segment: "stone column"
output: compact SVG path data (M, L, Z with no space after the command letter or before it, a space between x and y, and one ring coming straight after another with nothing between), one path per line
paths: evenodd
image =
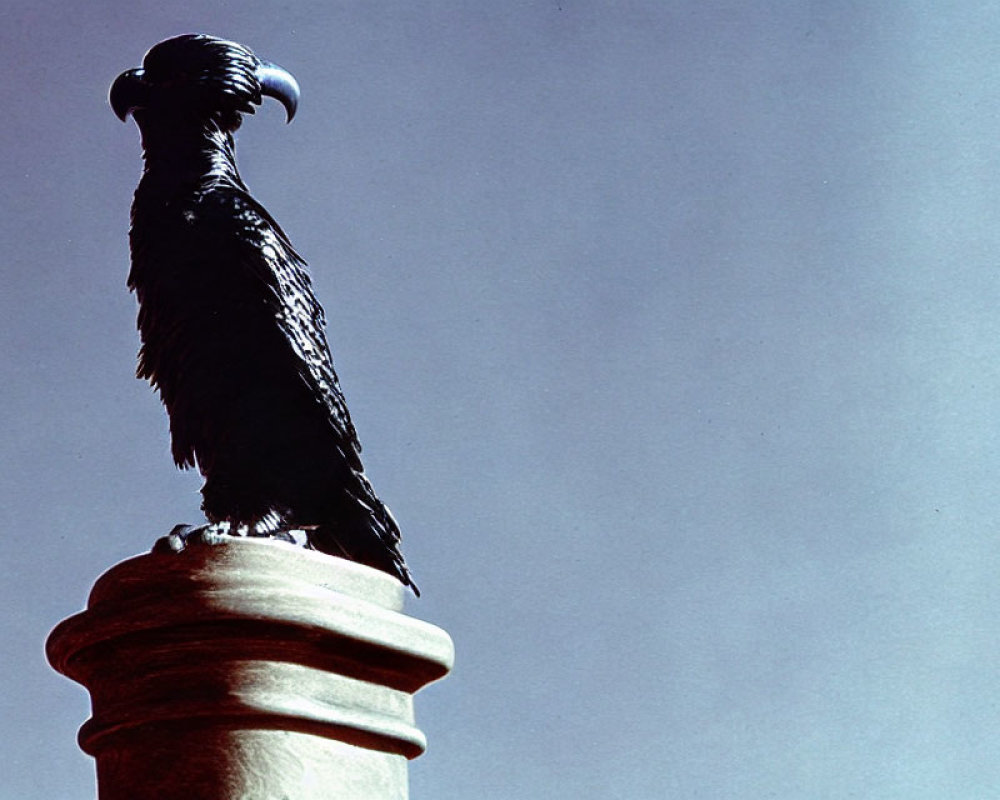
M97 760L99 800L338 800L406 800L408 761L424 752L426 740L413 721L413 693L450 671L453 645L444 630L402 614L403 588L394 578L366 566L267 539L236 538L219 545L193 544L180 553L152 553L127 560L105 573L93 587L87 610L60 623L48 638L47 653L52 667L89 689L93 715L79 731L79 746Z

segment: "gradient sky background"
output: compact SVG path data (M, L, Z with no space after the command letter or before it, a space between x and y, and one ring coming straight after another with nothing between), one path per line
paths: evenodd
M0 797L33 800L92 798L93 766L74 741L90 710L85 692L47 667L42 644L56 622L81 609L92 581L115 562L143 551L176 522L199 520L199 478L171 467L165 415L147 386L135 380L134 300L126 291L128 209L141 166L137 129L117 122L105 102L109 82L161 38L193 30L237 39L294 72L304 89L299 117L288 127L276 102L246 122L238 140L243 175L312 265L343 386L361 434L369 475L404 527L404 549L425 594L409 611L448 629L458 648L454 675L420 695L416 712L431 749L410 767L413 800L544 798L983 798L1000 792L1000 495L1000 196L1000 8L988 3L769 2L524 0L511 2L101 2L54 4L8 0L0 11L2 186L0 494L5 532L0 568Z

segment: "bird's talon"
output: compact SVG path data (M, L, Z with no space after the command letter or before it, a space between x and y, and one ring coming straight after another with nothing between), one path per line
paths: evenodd
M190 544L218 545L223 543L232 535L241 535L231 533L232 527L229 522L220 522L196 527L184 524L175 525L171 532L154 543L153 552L164 553L180 553Z
M193 526L184 524L177 524L171 530L169 534L158 539L154 544L152 551L163 553L178 553L184 550L188 540L196 530Z
M271 536L276 540L285 542L295 546L304 547L308 546L308 537L306 531L302 529L288 529L274 532Z

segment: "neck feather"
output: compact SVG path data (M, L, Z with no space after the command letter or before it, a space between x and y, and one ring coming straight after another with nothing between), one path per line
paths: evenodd
M214 119L182 122L172 121L144 120L140 124L142 132L144 166L143 181L181 186L198 184L210 180L228 181L243 186L236 164L234 139L230 131L222 129Z

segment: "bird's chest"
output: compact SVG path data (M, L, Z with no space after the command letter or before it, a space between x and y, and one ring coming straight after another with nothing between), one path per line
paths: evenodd
M240 242L206 215L204 205L195 198L185 198L158 204L137 205L133 213L133 226L130 234L132 262L129 284L136 291L140 304L152 303L161 306L163 314L171 312L221 314L243 304L245 291Z

